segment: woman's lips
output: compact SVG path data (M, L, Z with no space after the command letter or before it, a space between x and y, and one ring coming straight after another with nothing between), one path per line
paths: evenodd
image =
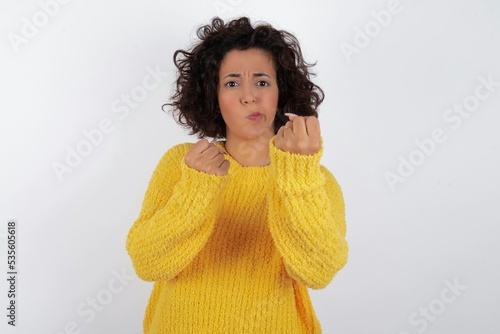
M260 113L256 112L254 113L253 113L249 116L247 118L254 121L258 121L262 119L263 115Z

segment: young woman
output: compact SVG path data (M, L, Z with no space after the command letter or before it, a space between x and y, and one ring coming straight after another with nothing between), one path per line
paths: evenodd
M324 149L316 109L323 100L323 91L310 81L309 65L304 61L298 41L292 34L276 29L265 23L253 26L248 18L243 17L226 23L218 18L198 29L198 43L188 51L179 50L174 53L174 61L179 71L175 92L170 103L179 124L189 128L200 140L195 143L180 143L169 149L160 160L151 178L139 216L129 231L126 247L138 276L145 281L154 281L143 324L145 333L225 333L322 333L310 299L307 288L321 289L327 286L334 276L346 264L348 248L345 238L346 231L343 195L335 177L319 162Z

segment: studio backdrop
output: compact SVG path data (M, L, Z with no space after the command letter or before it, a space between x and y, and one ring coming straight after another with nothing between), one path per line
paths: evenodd
M362 334L493 334L500 333L500 189L500 134L500 2L492 0L424 1L410 0L344 1L265 1L261 0L153 1L0 0L0 107L0 266L3 270L0 286L1 332L30 334L111 333L142 333L142 320L152 285L137 278L125 248L126 235L138 215L150 177L162 154L178 143L198 141L160 109L173 92L176 69L172 61L174 50L189 47L196 40L195 29L217 15L225 20L245 15L254 22L265 21L298 37L306 62L315 63L313 81L323 89L326 97L318 112L325 149L321 162L336 176L345 197L349 261L325 289L308 291L324 333Z

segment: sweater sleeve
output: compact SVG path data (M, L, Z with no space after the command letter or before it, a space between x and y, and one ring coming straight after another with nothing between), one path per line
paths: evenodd
M269 228L276 246L282 256L285 268L290 277L307 286L314 289L320 289L326 287L336 274L347 263L348 247L345 239L346 231L344 199L339 185L329 170L320 164L320 159L323 152L323 142L321 138L321 150L313 155L302 155L283 151L275 147L274 138L270 141L271 169L269 187Z
M143 201L139 216L132 226L127 236L126 247L134 268L138 276L145 281L170 280L179 274L195 257L205 245L213 229L220 196L228 180L228 175L220 176L198 171L187 166L184 161L184 156L192 144L187 143L174 146L164 154L153 173Z

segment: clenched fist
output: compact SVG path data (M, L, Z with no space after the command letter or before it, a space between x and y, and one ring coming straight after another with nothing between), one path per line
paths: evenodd
M283 151L307 155L312 155L318 152L321 148L321 138L319 120L313 116L304 117L289 113L288 115L290 120L278 130L275 140L275 146Z
M203 138L193 145L187 153L184 158L185 163L190 167L199 171L222 176L228 173L230 162L224 158L224 150L220 149L206 139Z

